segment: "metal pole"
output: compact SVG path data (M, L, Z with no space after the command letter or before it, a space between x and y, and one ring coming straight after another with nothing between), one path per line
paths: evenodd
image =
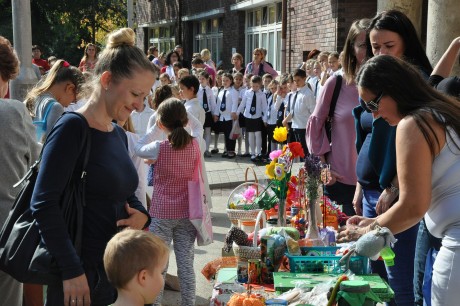
M281 44L281 72L284 73L286 72L286 44L287 24L287 0L282 0L282 23Z
M128 26L129 28L133 28L134 22L134 7L133 0L127 0L127 16Z
M31 20L30 0L12 0L13 41L14 47L18 55L20 62L20 72L17 78L10 82L10 98L23 101L28 91L36 84L38 80L32 67L32 43Z

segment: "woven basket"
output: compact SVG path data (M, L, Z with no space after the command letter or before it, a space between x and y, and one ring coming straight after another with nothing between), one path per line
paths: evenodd
M252 259L261 259L261 252L260 247L257 246L258 233L260 228L260 222L262 219L262 227L264 227L266 222L266 216L264 212L260 211L257 216L256 221L253 239L253 246L249 247L250 246L239 246L235 243L233 243L233 250L236 257L238 261L242 261L245 262ZM286 244L277 247L274 251L274 260L273 264L275 268L275 271L277 271L279 266L286 251Z
M252 167L247 167L245 174L245 182L233 189L228 198L227 205L227 214L229 218L233 225L238 226L238 220L251 220L255 219L260 211L262 211L257 204L250 202L245 201L242 197L244 191L251 187L255 189L255 194L254 198L258 196L266 189L265 185L259 183L255 172ZM254 176L254 182L248 182L248 171L251 170ZM270 188L265 191L271 196L275 196L274 192ZM230 207L231 205L236 207L231 209Z

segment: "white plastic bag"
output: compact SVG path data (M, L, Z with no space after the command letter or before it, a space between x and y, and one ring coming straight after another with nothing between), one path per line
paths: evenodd
M229 136L229 139L234 140L238 139L241 135L241 129L239 125L239 121L234 119L232 129Z

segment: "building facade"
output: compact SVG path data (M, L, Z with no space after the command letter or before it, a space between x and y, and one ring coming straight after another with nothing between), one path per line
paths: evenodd
M267 61L271 62L276 70L290 72L301 64L310 50L315 49L323 51L342 51L350 24L355 20L363 18L372 18L379 9L397 8L406 13L413 21L424 44L426 40L437 47L428 46L427 49L444 50L455 36L434 34L430 35L430 31L440 31L427 26L430 17L428 0L265 0L136 0L135 5L135 22L138 46L145 50L151 45L157 46L161 52L172 50L177 43L183 46L185 59L191 59L192 54L206 48L211 51L213 61L225 69L231 68L231 57L234 52L242 54L246 63L251 61L253 48L260 47L267 49ZM286 50L282 49L283 12L282 11L283 1L286 1ZM434 62L441 56L435 51L429 58ZM459 25L451 25L452 31ZM285 67L281 66L285 56ZM457 0L446 0L453 3ZM460 10L458 2L456 6Z

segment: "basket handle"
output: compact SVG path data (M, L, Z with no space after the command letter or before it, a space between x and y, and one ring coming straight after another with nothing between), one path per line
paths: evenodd
M262 227L265 227L266 225L266 216L264 211L262 209L258 214L256 220L255 228L253 238L253 247L257 247L257 242L258 234L260 227L260 222L262 218Z
M257 183L258 183L258 179L255 171L253 168L254 167L249 166L246 168L245 175L245 182L248 182L248 171L251 170L252 170L252 172L254 176L254 182Z

